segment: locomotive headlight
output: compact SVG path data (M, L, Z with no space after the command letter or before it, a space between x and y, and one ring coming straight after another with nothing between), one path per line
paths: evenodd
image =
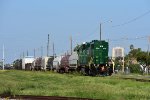
M100 47L103 47L103 45L100 45Z

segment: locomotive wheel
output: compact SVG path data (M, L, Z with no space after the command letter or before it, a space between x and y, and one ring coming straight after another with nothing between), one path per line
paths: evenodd
M92 63L90 66L89 74L92 76L96 76L97 75L97 71L94 65Z
M78 66L76 69L77 72L80 72L81 70L81 66Z
M92 76L96 76L97 75L97 71L95 67L93 68L92 68L88 71L90 71L90 75Z
M81 68L81 74L85 75L85 68Z
M89 75L89 67L87 66L85 66L85 75Z

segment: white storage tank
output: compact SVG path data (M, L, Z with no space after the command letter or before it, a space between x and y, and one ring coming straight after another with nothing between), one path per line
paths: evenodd
M77 68L78 60L78 56L77 52L73 52L71 56L69 58L69 69L76 69Z
M22 69L32 70L31 69L31 67L34 60L34 57L32 56L27 56L23 58L22 61Z

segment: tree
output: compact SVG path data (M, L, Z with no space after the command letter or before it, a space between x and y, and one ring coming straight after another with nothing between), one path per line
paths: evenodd
M137 58L138 54L141 52L141 48L137 48L139 49L134 49L129 52L129 57L132 58Z
M145 65L149 66L150 64L150 55L148 55L148 52L140 50L142 49L140 48L136 49L132 49L134 48L133 45L130 45L130 49L129 53L125 56L125 67L126 65L129 66L130 69L132 73L141 73L143 69L141 69L140 65L141 67L141 65Z
M138 73L142 74L142 70L139 64L132 64L128 67L130 68L130 72L133 73Z
M115 68L119 70L121 70L123 62L122 63L123 58L121 57L116 57L114 62L115 64Z
M146 63L147 61L146 62L147 58L146 60L147 57L146 52L140 51L142 52L138 52L136 56L138 57L136 57L138 62Z
M130 46L130 50L133 50L134 49L134 45L132 43Z
M137 60L137 62L149 65L150 64L150 56L147 54L147 52L141 50L141 48L138 48L138 49L131 49L131 50L128 55L127 54L125 58L127 58L125 60L129 60L130 57L130 60ZM131 44L130 46L132 48ZM128 62L130 62L128 61ZM126 61L127 62L127 61Z
M13 67L16 69L22 69L22 59L18 59L13 62Z
M147 58L147 65L150 65L150 55L148 55Z

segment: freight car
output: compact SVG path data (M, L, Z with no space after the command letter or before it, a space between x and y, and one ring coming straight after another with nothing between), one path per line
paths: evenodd
M47 62L47 65L46 69L48 70L52 70L53 68L53 63L54 57L52 56L50 56Z
M59 72L59 68L61 63L61 59L65 56L60 55L62 56L58 56L54 58L53 63L53 69L52 70Z
M104 41L102 41L94 40L90 42L86 42L82 44L75 47L75 51L77 52L78 56L78 65L77 70L81 72L86 75L90 75L94 76L98 74L105 75L106 75L108 70L107 71L108 59L108 42Z
M41 70L42 66L42 58L40 57L37 58L36 57L32 64L32 70L37 70L35 71Z
M68 72L69 68L69 59L70 55L68 54L64 54L66 55L57 56L59 57L54 58L53 65L53 70L55 70L60 73L63 73Z
M30 56L26 56L28 57L24 57L22 60L22 69L25 70L31 70L32 68L32 64L34 60L34 57Z
M65 54L63 58L62 56L60 67L59 65L59 70L61 73L68 72L69 68L69 59L70 55L68 53L67 55Z
M78 65L78 56L77 52L73 52L71 56L69 58L69 70L71 71L75 71L77 69Z

